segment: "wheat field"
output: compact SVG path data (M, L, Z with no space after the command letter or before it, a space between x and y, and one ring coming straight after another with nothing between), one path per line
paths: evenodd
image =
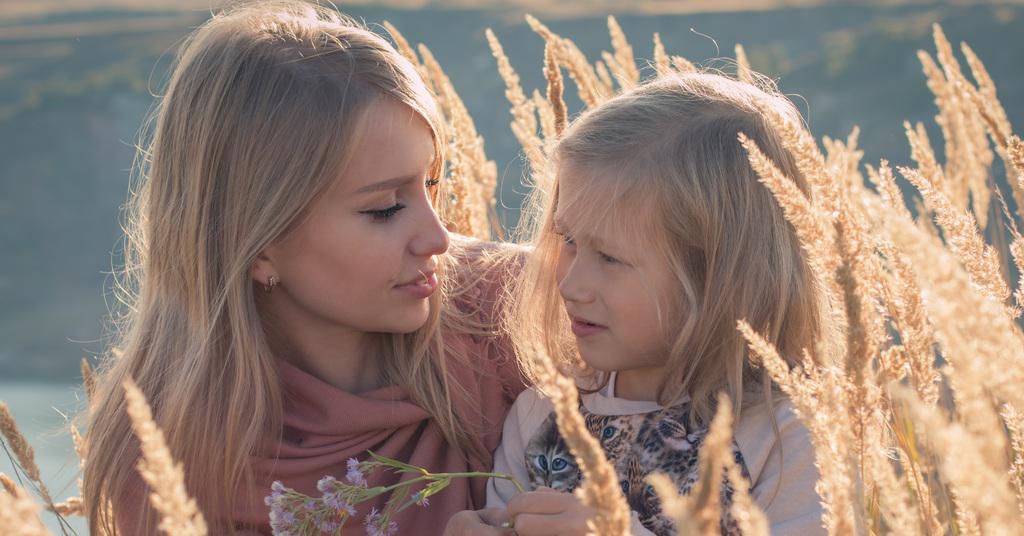
M784 210L813 266L823 275L836 330L805 353L803 366L790 369L772 346L741 319L735 319L755 358L792 401L812 437L828 533L835 535L899 534L1018 535L1024 525L1024 294L1020 274L1024 273L1024 140L1014 132L984 64L965 42L955 49L938 26L934 26L935 51L918 51L923 73L936 105L935 125L906 124L907 149L916 166L893 169L887 162L864 162L856 128L844 139L814 139L804 126L777 115L771 117L812 188L808 198L747 139L741 139L753 168ZM553 184L546 162L555 141L576 110L568 110L563 93L574 90L585 107L592 107L651 76L700 70L699 64L665 50L657 33L651 40L653 62L640 66L634 47L612 16L608 20L611 50L592 61L570 39L556 34L538 20L528 16L530 26L547 45L538 63L548 80L545 88L525 89L492 31L486 33L511 109L511 129L529 166L531 185L544 195ZM411 46L392 25L385 23L400 51L413 62L436 95L449 128L449 165L443 211L451 231L489 239L497 235L494 195L498 171L457 91L426 45ZM612 468L581 422L574 385L538 352L534 355L547 392L554 393L558 423L586 475L580 498L601 513L591 528L596 535L627 535L629 514ZM40 517L81 515L81 497L53 497L40 478L33 453L4 404L0 402L0 426L4 448L15 461L16 475L0 475L0 525L6 534L47 534ZM129 411L144 454L138 469L154 491L151 500L166 534L206 534L205 520L184 486L183 461L173 459L140 391L128 383ZM701 479L691 495L679 496L659 474L649 478L681 534L705 535L718 533L720 479L705 476L725 472L736 485L742 477L727 451L732 418L723 402L701 453ZM767 534L767 520L737 484L732 516L746 535ZM755 80L742 47L737 45L733 75L742 81ZM909 196L896 183L899 174L916 190ZM83 361L86 393L91 392L92 373ZM938 129L942 139L930 140L927 131ZM71 429L81 456L81 436Z

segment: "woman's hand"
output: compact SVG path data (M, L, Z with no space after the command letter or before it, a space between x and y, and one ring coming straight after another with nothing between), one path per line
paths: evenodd
M462 511L457 513L450 518L445 529L444 536L506 536L514 534L510 529L500 528L502 524L508 521L509 517L505 508L488 508L477 511Z
M583 536L590 532L586 523L595 517L596 511L584 505L575 494L553 490L549 488L540 488L535 491L519 494L511 498L507 506L508 514L513 520L515 532L518 536Z

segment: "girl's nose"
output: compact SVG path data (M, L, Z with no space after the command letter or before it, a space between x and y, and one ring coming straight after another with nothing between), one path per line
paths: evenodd
M560 275L559 284L558 283L559 292L563 300L582 303L586 303L593 301L595 293L592 286L588 281L583 267L577 259L573 259Z

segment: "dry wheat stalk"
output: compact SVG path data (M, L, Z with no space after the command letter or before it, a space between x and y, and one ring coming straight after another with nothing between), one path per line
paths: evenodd
M594 64L594 68L598 83L603 93L607 95L612 95L614 92L614 82L608 69L604 62L598 59Z
M1017 408L1024 399L1019 387L1024 380L1024 338L1006 307L972 283L972 277L938 238L928 234L913 224L893 217L886 217L879 228L906 256L918 277L920 287L928 290L929 298L924 303L927 314L935 328L935 337L939 344L944 358L953 365L951 372L955 374L969 374L962 383L979 382L998 400L1013 403Z
M935 368L934 331L927 317L922 297L922 292L912 268L902 252L889 245L885 253L889 265L896 277L896 287L893 294L887 302L892 306L893 320L898 329L906 362L909 368L911 381L919 397L930 406L938 402L938 388L941 378Z
M94 373L86 358L82 358L80 365L81 373L82 373L84 389L89 403L93 402L96 389L96 381Z
M186 491L183 465L175 461L165 441L163 433L157 426L153 419L151 410L144 395L132 379L125 381L124 386L128 413L131 418L133 429L140 443L141 457L137 466L140 474L151 490L149 497L150 502L160 517L159 529L169 535L199 536L207 534L207 525L194 499L190 497Z
M698 71L697 66L684 57L679 55L671 55L671 61L672 65L675 70L681 73L689 73Z
M945 194L935 188L933 183L918 170L900 167L898 171L920 191L923 197L936 214L936 221L943 229L949 246L958 256L970 273L973 281L995 299L1004 302L1009 298L1011 293L1002 275L998 253L986 243L980 233L976 222L971 214L956 208Z
M0 494L0 526L5 536L50 536L39 516L39 508L31 499L27 492L8 480L4 481L4 486L8 491ZM6 488L9 484L12 488Z
M672 68L671 61L660 38L660 34L656 32L653 35L654 50L653 48L654 65L658 76L666 75L672 73Z
M744 47L738 43L735 45L735 49L737 68L737 79L743 82L754 84L753 72L750 65Z
M15 483L4 473L0 473L0 485L9 493L16 493L17 488Z
M548 43L553 45L557 62L566 68L577 87L580 98L587 107L594 107L611 95L611 87L606 87L599 81L594 68L586 57L572 41L556 34L534 17L526 15L527 24Z
M883 199L902 216L912 221L912 217L904 202L902 192L896 183L892 169L888 161L883 159L880 164L877 170L867 165L868 174L869 178L877 189L882 199Z
M808 182L811 190L811 198L815 200L822 214L838 214L841 204L833 179L829 174L825 158L810 133L794 119L785 116L767 103L759 103L759 109L782 140L784 147L793 155L798 169Z
M760 180L774 195L782 208L787 219L793 226L805 250L812 261L817 263L825 269L831 271L835 268L834 258L821 256L821 252L833 249L834 233L826 217L819 212L793 181L786 177L760 149L757 145L741 132L738 139L747 152L752 168L758 173Z
M1016 184L1024 191L1024 141L1019 137L1013 134L1007 143L1008 162L1011 170L1016 176L1016 180L1010 179L1011 184Z
M640 74L635 63L635 55L631 46L616 19L609 15L607 21L614 54L611 62L606 57L606 62L622 89L632 88L640 82Z
M769 535L767 516L753 501L749 493L749 480L743 476L732 455L732 416L730 399L723 393L719 397L715 416L710 424L707 435L699 453L699 476L695 485L688 496L681 496L670 479L659 473L649 475L647 479L658 495L663 514L673 519L678 533L699 536L719 535L721 518L721 488L723 473L733 488L731 515L736 521L742 533L747 536Z
M666 475L662 473L653 473L645 479L653 487L658 497L662 513L673 520L677 536L697 536L701 534L697 528L692 510L693 497L680 495L673 481Z
M426 45L419 44L419 52L449 127L450 141L449 162L451 173L447 180L449 187L448 214L450 230L483 239L489 239L491 235L490 215L494 213L494 193L497 183L496 164L486 158L483 138L478 134L472 119L450 80Z
M819 367L809 355L805 356L803 367L792 371L773 345L755 331L742 319L737 326L749 345L752 359L763 367L790 399L796 414L809 430L820 475L816 490L821 498L824 509L823 521L830 534L863 534L863 509L858 503L862 500L857 485L857 468L854 455L849 448L853 445L846 392L841 380L842 372L832 366Z
M749 493L749 480L742 475L739 467L733 458L729 457L725 459L726 465L727 477L734 491L732 498L731 514L744 536L766 536L770 535L769 522L765 514L753 501Z
M429 81L429 76L424 66L419 60L414 50L408 41L400 31L388 21L385 20L382 24L394 41L397 49L399 53L412 63L424 81Z
M725 460L732 457L731 443L733 421L730 408L731 403L726 395L720 393L715 415L710 424L699 454L699 475L697 484L690 494L694 501L694 514L698 533L708 536L719 534L722 513L721 504L722 475L725 469Z
M1024 514L1024 416L1011 404L1004 404L1001 413L1004 421L1011 435L1011 443L1013 454L1013 460L1011 466L1011 482L1016 492L1019 510Z
M600 444L589 432L578 407L579 393L574 381L559 372L549 356L538 345L525 352L525 357L530 360L532 370L536 371L538 383L537 388L550 399L553 405L557 426L569 449L578 462L582 477L582 483L574 492L585 505L593 509L597 514L589 524L589 530L599 536L626 536L630 534L630 509L623 494L615 469L608 461Z
M943 477L956 493L956 501L962 513L968 511L976 516L979 524L985 534L1012 534L1011 530L1019 521L1019 514L1013 492L1007 480L1007 473L997 471L987 463L984 457L983 439L971 434L957 421L950 422L942 416L937 408L923 404L911 391L894 385L891 389L892 397L905 405L911 418L917 425L915 429L921 438L939 455ZM971 524L969 515L964 517L968 529Z
M520 84L519 78L504 52L502 46L491 29L486 29L486 36L493 54L497 61L499 73L506 84L506 96L512 106L511 112L514 118L511 125L513 133L522 146L531 170L536 174L541 173L546 167L546 160L543 151L543 142L537 135L537 121L535 115L535 104L526 97Z
M83 499L80 497L72 497L60 503L55 504L52 511L62 516L85 516Z
M45 504L52 505L53 501L48 489L41 479L40 471L36 462L34 451L20 431L6 403L0 401L0 432L6 439L14 455L15 459L24 472L26 477L34 484Z
M967 60L973 76L978 86L978 90L986 106L997 126L996 133L1000 138L1005 139L1011 135L1013 130L1006 113L998 98L995 84L983 63L967 43L961 43L961 50Z
M881 499L878 503L888 527L893 533L902 535L921 534L920 517L915 499L910 492L911 487L906 480L906 474L898 475L891 461L889 453L884 444L879 442L869 445L865 462L867 466L866 472L873 482Z
M544 71L547 82L547 96L552 108L554 119L554 127L555 135L558 136L563 132L568 122L568 113L563 97L564 87L562 75L558 65L555 59L554 52L550 44L546 44L544 49L545 65Z
M545 156L551 154L554 145L557 141L558 135L556 124L556 116L551 102L536 89L531 94L531 99L536 110L542 138Z

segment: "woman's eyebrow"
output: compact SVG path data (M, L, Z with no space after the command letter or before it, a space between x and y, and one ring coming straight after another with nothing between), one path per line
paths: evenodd
M384 180L379 182L364 186L356 190L354 193L358 194L383 191L400 188L416 180L420 177L420 174L414 173Z

